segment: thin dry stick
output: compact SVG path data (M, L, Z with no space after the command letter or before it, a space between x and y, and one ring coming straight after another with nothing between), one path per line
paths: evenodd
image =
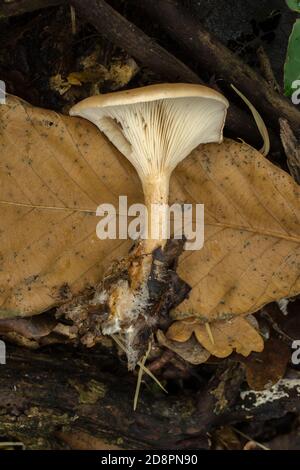
M133 410L135 411L137 407L139 395L142 379L142 377L144 372L142 367L140 367L139 371L138 376L135 394L134 399ZM149 341L148 349L147 350L141 362L144 367L149 354L151 350L151 341Z
M151 377L164 392L168 394L168 392L159 381L146 366L141 363L141 361L138 361L137 363L149 377ZM115 335L111 335L111 336L121 349L126 353L126 349L125 347L119 339Z
M237 429L233 427L232 428L235 432L243 437L249 441L250 441L254 442L257 446L264 450L271 450L271 449L258 442L254 440L249 436L245 434Z
M158 22L169 35L174 40L185 50L191 60L197 61L202 70L237 86L251 101L272 126L277 127L279 117L284 117L288 120L294 132L298 132L300 125L300 112L288 99L275 91L262 76L257 73L204 28L197 18L189 13L184 7L182 1L176 0L148 0L141 3L141 7L151 18Z

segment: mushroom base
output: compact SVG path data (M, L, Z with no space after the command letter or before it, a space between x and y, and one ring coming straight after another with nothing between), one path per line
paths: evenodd
M97 342L101 342L103 335L117 335L124 346L127 356L129 369L133 369L139 360L146 352L151 336L158 328L163 329L167 328L170 321L168 315L169 310L183 301L187 297L190 287L176 275L177 260L183 249L184 240L170 240L166 245L164 250L158 248L148 255L143 254L143 244L139 243L128 257L115 264L106 275L101 283L93 292L73 299L60 307L57 312L57 316L72 322L72 331L78 341L89 347L94 346Z

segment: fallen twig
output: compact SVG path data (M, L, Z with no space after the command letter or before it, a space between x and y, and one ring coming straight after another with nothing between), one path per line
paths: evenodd
M255 440L251 439L252 438L239 430L233 427L233 431L243 437L248 440L248 443L252 443L263 450L270 450L270 448L269 448ZM245 445L244 450L249 450ZM251 448L249 449L250 451L251 449Z
M236 86L253 104L270 123L277 130L279 116L288 119L292 129L297 133L300 128L300 112L289 100L275 91L263 78L212 35L194 18L185 11L178 0L148 0L141 4L142 8L163 27L166 32L185 49L189 56L198 62L202 68L218 78L222 78Z
M81 15L96 28L103 37L126 50L129 54L163 78L173 81L181 81L193 83L200 83L199 77L184 64L160 46L137 27L131 23L121 15L103 0L91 0L88 2L82 2L82 0L71 0L70 2Z
M190 69L173 55L160 46L137 27L126 19L110 6L103 0L91 0L88 4L84 4L79 0L70 0L70 2L82 16L96 28L103 37L125 50L133 57L143 65L148 67L165 81L181 81L193 83L204 83L198 75ZM231 102L227 119L226 126L231 137L239 137L254 146L260 146L260 137L252 117ZM280 141L272 134L272 145L273 149L279 147ZM214 88L219 89L215 85Z

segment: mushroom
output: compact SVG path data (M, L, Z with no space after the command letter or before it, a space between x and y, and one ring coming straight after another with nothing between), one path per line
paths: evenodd
M160 84L129 90L90 97L80 102L71 108L70 115L83 117L93 122L134 166L142 183L146 207L148 212L148 229L143 246L143 253L151 253L154 249L165 245L164 229L166 222L168 197L170 176L175 167L199 145L204 143L221 142L228 104L226 98L214 90L205 86L189 84ZM153 209L155 203L163 210L155 212L160 214L156 231L158 237L152 237L151 223L155 220Z
M121 334L124 339L129 368L133 368L147 347L147 340L157 326L162 303L157 294L159 286L166 284L167 270L165 264L155 260L156 248L164 248L166 241L163 229L167 226L167 210L170 177L173 170L194 148L203 143L221 142L228 104L227 100L219 93L205 86L186 84L162 84L136 89L95 96L85 99L71 108L70 114L88 119L95 124L134 166L141 180L148 214L148 229L143 240L125 263L127 276L119 279L110 285L108 296L108 315L101 325L102 334ZM151 222L156 230L157 236L152 236Z

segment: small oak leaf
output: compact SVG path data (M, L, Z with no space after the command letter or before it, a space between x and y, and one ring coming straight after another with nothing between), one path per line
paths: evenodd
M200 344L213 355L217 357L222 358L229 356L234 350L238 353L244 356L248 356L252 351L261 352L265 346L262 338L255 328L243 317L238 317L225 321L215 321L210 324L210 332L206 325L191 316L190 318L174 322L168 330L166 335L168 339L180 342L187 341L193 333Z

